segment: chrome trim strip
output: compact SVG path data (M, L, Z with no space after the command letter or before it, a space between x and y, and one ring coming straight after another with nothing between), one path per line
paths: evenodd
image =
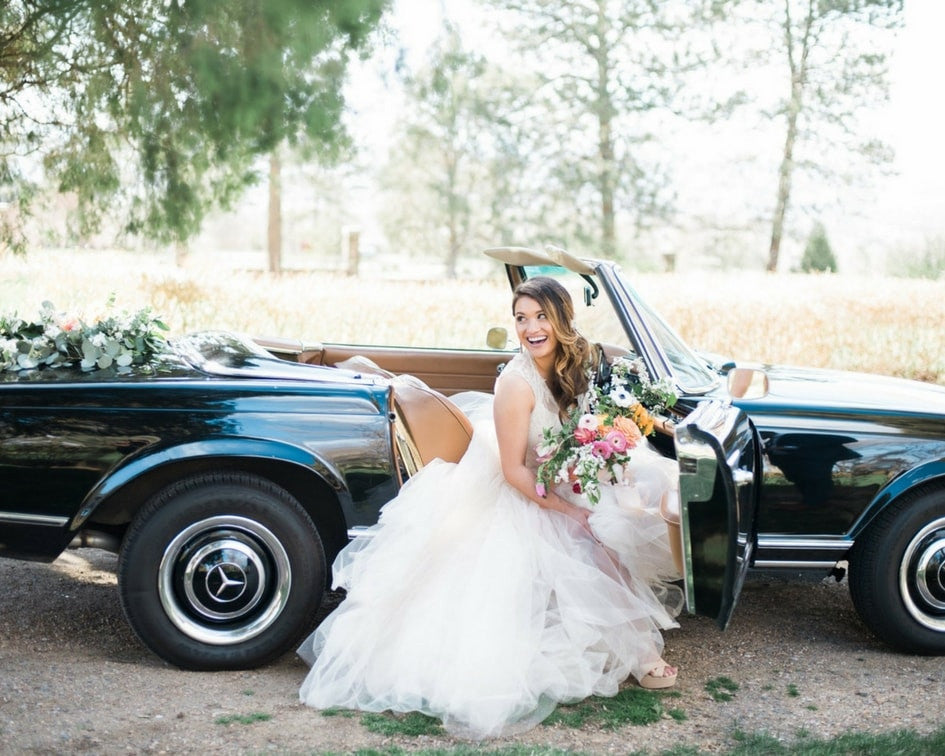
M828 537L821 538L759 535L757 540L759 549L783 550L798 549L821 551L847 552L853 545L853 540L848 538Z
M373 535L369 533L370 528L367 526L353 526L347 530L348 539L352 539L360 537L373 537Z
M0 511L0 522L10 522L18 524L29 524L53 527L62 527L68 524L70 518L57 516L43 515L37 515Z
M811 569L815 568L828 570L836 566L839 560L829 561L792 561L770 560L756 560L753 565L753 569Z
M764 552L770 557L770 552L782 551L787 552L799 550L814 552L815 556L810 559L756 559L752 566L757 569L832 569L845 555L853 545L853 539L835 537L821 538L778 536L758 536L758 553ZM830 556L836 554L836 559Z

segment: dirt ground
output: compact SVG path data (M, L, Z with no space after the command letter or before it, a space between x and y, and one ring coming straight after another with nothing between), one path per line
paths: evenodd
M357 715L328 717L298 704L297 691L306 667L291 653L266 668L245 672L193 673L169 667L139 644L122 617L115 584L115 556L86 549L67 553L51 565L0 560L0 753L316 753L398 748L409 750L469 745L448 737L388 737L368 732ZM945 659L895 654L879 643L857 619L845 586L832 580L784 578L767 573L749 578L731 626L723 634L708 620L684 616L679 629L667 632L667 659L680 667L678 697L667 701L667 708L681 709L687 717L682 721L667 717L650 726L627 726L615 731L541 726L528 733L484 744L491 748L527 745L600 753L655 752L685 743L711 752L724 752L734 745L734 731L764 732L785 740L827 737L850 731L879 732L907 727L925 733L945 725L941 705L945 682ZM715 701L706 690L706 682L725 675L740 686L730 702Z

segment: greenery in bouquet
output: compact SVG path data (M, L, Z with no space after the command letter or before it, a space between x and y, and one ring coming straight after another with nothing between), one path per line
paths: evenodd
M599 501L601 484L622 484L626 479L625 471L631 452L643 437L654 431L653 413L663 412L675 404L677 396L669 380L651 381L642 361L617 358L610 365L606 375L590 375L590 386L586 394L558 429L545 428L542 441L537 448L539 467L537 473L536 492L543 497L551 487L561 484L568 484L574 493L583 494L592 505Z
M38 319L33 321L24 320L15 315L0 315L0 371L16 371L43 368L76 367L88 371L114 366L121 372L129 370L130 366L150 363L164 351L166 343L164 333L169 329L148 307L133 313L124 312L108 315L90 322L58 312L49 301L43 303ZM110 310L115 302L112 297L106 307Z

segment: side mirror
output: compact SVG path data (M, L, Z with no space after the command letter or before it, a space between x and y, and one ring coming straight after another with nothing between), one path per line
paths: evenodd
M736 399L760 399L767 395L769 390L769 382L766 373L761 369L733 367L727 374L727 385L730 396Z
M492 349L507 349L509 337L507 329L503 327L493 327L488 330L486 340L487 346Z

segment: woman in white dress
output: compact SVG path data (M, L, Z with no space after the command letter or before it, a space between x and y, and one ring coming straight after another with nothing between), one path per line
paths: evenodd
M474 420L474 433L468 451L456 465L436 459L408 481L396 498L385 506L370 538L358 538L339 554L333 566L334 585L348 590L345 600L316 630L309 642L316 659L300 690L300 701L315 708L343 707L372 711L418 711L440 718L451 733L476 740L529 729L545 718L559 702L573 702L592 695L612 696L630 674L644 687L661 688L674 684L677 670L663 662L661 629L675 626L671 592L662 590L674 571L664 526L657 512L659 500L675 483L657 463L636 463L640 486L602 486L602 497L592 512L583 500L558 489L536 494L536 450L544 428L560 426L561 417L587 389L591 347L572 327L573 305L566 290L555 279L541 277L524 282L513 295L513 314L522 350L505 368L496 383L493 419Z

